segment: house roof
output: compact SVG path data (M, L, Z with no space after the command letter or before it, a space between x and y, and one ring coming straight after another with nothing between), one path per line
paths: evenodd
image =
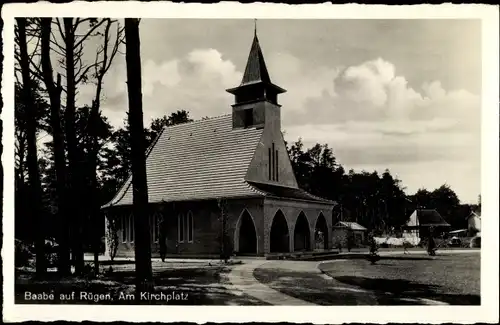
M342 228L348 228L352 230L356 230L365 231L368 229L355 222L349 222L339 221L335 226L335 227Z
M476 217L481 218L481 213L479 212L473 212L475 211L472 212L465 218L468 219L472 217Z
M467 232L468 229L458 229L460 230L456 230L448 232L448 234L452 234L451 235L460 233Z
M316 197L298 188L293 188L249 182L245 180L246 173L262 135L264 129L258 128L233 129L231 114L218 117L172 126L165 128L148 153L146 163L149 203L203 200L221 198L237 198L274 196L301 200L318 201L328 203L333 202ZM126 182L111 201L103 207L129 205L133 203L131 180L130 175Z
M431 227L446 226L444 227L450 226L435 209L417 209L415 211L419 226L427 226Z

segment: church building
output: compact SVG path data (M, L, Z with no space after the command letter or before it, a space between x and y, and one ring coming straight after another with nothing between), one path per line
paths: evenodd
M316 197L298 187L281 130L281 106L278 101L278 95L284 93L284 89L272 83L264 59L257 35L255 34L241 84L226 91L235 96L230 114L186 123L165 128L152 145L147 154L147 174L152 255L158 257L160 230L166 234L167 255L206 256L219 254L223 237L228 238L227 243L236 255L264 255L269 253L307 251L332 248L332 212L335 202ZM112 200L103 207L107 225L114 219L119 239L117 256L134 255L134 235L132 207L133 197L131 175ZM106 250L109 254L108 240Z

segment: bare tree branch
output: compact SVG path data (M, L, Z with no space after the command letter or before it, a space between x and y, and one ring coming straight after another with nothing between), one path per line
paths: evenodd
M28 57L28 58L30 62L30 70L33 75L38 79L42 79L43 74L40 67L40 62L38 66L35 62L34 63L33 57Z
M103 24L106 20L101 20L101 21L97 23L92 27L90 29L84 36L80 38L80 40L75 43L74 47L76 48L82 44L93 32ZM86 20L84 19L79 22L80 23L81 23ZM75 28L76 30L77 26L75 23Z
M63 57L66 55L62 52L60 52L53 47L51 47L51 50L57 54ZM62 48L61 46L54 41L52 40L50 40L50 42L51 44L56 46L57 47Z
M86 75L90 69L91 68L95 65L89 65L91 66L87 66L81 75L77 78L76 79L75 84L79 84L81 81L85 79Z
M35 44L35 48L32 54L30 55L30 59L32 59L36 54L38 50L40 43L40 37L37 38L37 43Z
M60 18L57 18L55 23L57 26L61 37L64 43L66 41L66 37L62 27L62 22L61 24Z
M51 43L52 44L56 46L58 48L63 52L65 52L66 49L58 43L57 44L57 39L53 31L51 29L51 33L52 37L50 41Z

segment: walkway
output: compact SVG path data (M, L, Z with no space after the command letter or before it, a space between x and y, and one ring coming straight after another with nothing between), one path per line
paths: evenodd
M228 279L231 284L230 289L243 292L264 302L274 305L284 305L288 306L301 305L316 305L279 292L259 282L253 275L254 270L259 267L268 262L269 261L257 260L245 260L244 263L238 266L234 267L228 275ZM280 261L283 265L295 270L301 269L303 271L307 270L313 272L322 273L315 267L317 263L305 262Z
M309 305L326 304L321 299L313 300L315 303L303 300L289 295L271 288L267 285L260 282L255 278L254 273L255 269L272 269L279 265L279 269L283 271L285 278L282 278L288 286L288 277L296 278L297 281L292 282L299 286L304 285L308 288L296 288L297 293L302 290L310 296L315 291L326 289L333 295L336 291L339 296L337 300L352 298L357 301L350 302L346 301L346 305L351 304L359 304L376 305L377 303L372 290L363 289L345 285L340 285L334 279L327 275L322 273L318 267L321 263L330 262L340 262L346 261L350 258L344 255L356 255L356 253L346 253L341 254L335 259L318 262L309 261L263 260L243 260L243 264L234 267L227 276L230 284L227 289L237 292L243 292L255 298L267 303L274 305L285 305L289 306L300 305ZM446 305L447 303L435 300L422 298L402 298L398 298L401 302L405 301L409 304L430 305ZM480 253L480 250L470 250L472 249L456 250L442 250L438 251L438 255L473 253ZM381 251L380 255L384 256L399 255L403 256L403 250L396 250L394 251ZM424 250L409 251L409 255L418 255L427 254ZM382 292L383 295L394 296L389 292ZM366 251L357 254L366 254ZM306 275L308 279L303 279Z

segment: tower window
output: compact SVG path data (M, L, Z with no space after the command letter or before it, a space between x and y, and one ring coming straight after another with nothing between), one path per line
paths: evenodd
M279 177L278 174L279 176L278 161L278 150L276 150L275 153L275 177L276 175L275 180L278 181L279 181Z
M249 127L253 125L253 109L249 108L251 109L245 109L244 112L244 124L245 128Z
M272 180L272 163L271 152L271 148L269 148L268 151L268 166L269 180Z
M272 179L275 180L276 180L275 173L275 154L274 156L275 150L275 145L273 141L272 146L272 154L273 152L272 159L272 167L273 165L272 172Z

